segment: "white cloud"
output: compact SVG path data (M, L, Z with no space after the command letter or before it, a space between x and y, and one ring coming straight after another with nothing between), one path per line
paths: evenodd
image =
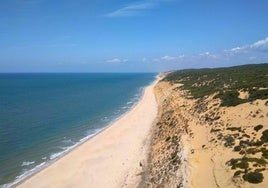
M202 57L211 58L216 58L217 56L216 55L211 53L212 52L204 52L206 53L202 53L198 54Z
M249 60L257 60L257 57L255 56L251 56L250 55Z
M233 48L229 50L225 50L225 52L233 53L250 52L254 51L263 52L268 52L268 37L264 38L266 39L260 40L252 44L248 45L240 46Z
M247 44L231 48L228 50L221 50L216 52L212 52L206 51L202 53L173 55L175 54L162 56L146 60L149 62L153 62L157 65L154 66L164 67L167 69L179 69L190 68L213 67L222 67L242 64L253 63L264 63L268 62L268 37L258 41L251 44Z
M179 60L185 58L183 57L187 57L183 54L182 55L176 56L172 56L166 55L160 58L160 60L169 61L173 61L171 60L175 61L173 60Z
M151 61L159 63L160 62L162 62L157 58L155 58Z
M144 0L142 1L130 4L127 5L112 12L106 14L103 16L112 18L119 17L130 17L137 16L141 15L144 11L149 10L154 8L162 2L167 2L176 1L174 0Z
M140 14L144 10L153 8L155 5L156 4L152 2L148 2L144 1L146 2L141 2L133 4L128 5L122 8L116 10L105 15L107 17L113 18L116 17L127 17L136 16Z
M142 58L142 62L146 62L147 60L147 58Z
M230 50L230 51L235 52L237 52L245 48L241 47L236 47L231 49Z
M176 57L166 55L166 56L161 57L161 61L162 60L168 61L176 59Z
M114 59L106 60L107 63L118 63L127 62L128 60L129 59L125 59L113 58Z
M251 45L250 44L250 48L255 50L264 52L268 52L268 37L264 38L266 39L260 40L256 42Z

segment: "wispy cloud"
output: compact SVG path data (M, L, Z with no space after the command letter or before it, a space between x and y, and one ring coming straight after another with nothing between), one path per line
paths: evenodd
M124 59L115 58L111 59L105 61L108 63L121 63L129 61L127 60L129 59Z
M186 56L184 54L175 56L166 55L159 58L155 58L154 61L163 62L168 61L166 62L170 61L168 62L174 61L172 62L177 61L182 59Z
M144 57L145 58L140 59L143 61L141 62L147 62L148 59Z
M0 1L0 6L3 8L13 8L21 10L19 9L25 9L32 8L43 3L46 0L11 0L7 1Z
M227 50L225 50L225 52L236 53L242 53L255 51L258 52L268 52L268 37L265 37L267 38L263 39L251 44L240 46Z
M217 56L216 55L212 53L207 51L208 52L200 53L199 55L200 57L211 58L217 58Z
M228 50L224 50L211 52L209 51L205 51L201 53L189 54L174 54L151 58L142 58L148 62L152 62L160 66L165 68L166 70L173 69L178 69L198 67L212 67L227 66L243 64L250 63L263 63L268 62L268 37L261 40L255 42L251 44L248 44L232 48Z
M166 56L161 57L162 60L164 60L168 61L176 59L176 57L166 55Z
M260 40L251 45L250 46L251 49L257 50L263 52L268 52L268 37L264 38L266 39Z
M174 0L143 0L145 1L134 2L136 3L129 4L120 8L116 10L111 12L104 15L106 17L112 18L121 17L130 17L142 15L146 10L149 10L154 8L158 6L160 3L165 2L176 1Z

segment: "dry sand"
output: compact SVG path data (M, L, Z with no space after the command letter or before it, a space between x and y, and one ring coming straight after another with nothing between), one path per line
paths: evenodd
M146 164L148 153L148 148L150 140L151 127L154 122L157 112L157 106L153 90L154 86L158 80L145 89L143 97L133 109L101 133L84 143L51 165L26 180L17 186L18 188L69 187L99 187L137 187L142 179L143 169Z
M213 95L205 97L203 100L198 100L189 98L189 93L181 88L181 84L170 84L166 82L159 82L155 88L157 99L159 103L159 120L154 131L153 135L151 159L149 165L150 174L148 180L150 187L180 187L195 188L202 187L211 188L222 187L226 188L245 187L253 187L266 188L268 184L268 164L257 163L258 160L263 160L261 149L268 149L268 144L263 144L257 147L249 144L255 143L259 140L264 130L268 129L268 109L267 100L257 100L251 103L246 103L238 105L234 107L220 107L220 99L214 99ZM244 181L242 177L246 170L240 168L232 169L229 162L232 159L240 159L245 157L250 158L255 160L255 162L248 162L249 165L248 172L253 172L260 169L264 177L261 183L255 184ZM242 154L233 148L241 145ZM258 131L253 129L258 125L263 125L262 129ZM243 173L233 176L239 170ZM249 152L254 149L254 153Z
M228 188L235 187L258 187L263 188L268 186L268 170L262 171L264 178L263 182L258 184L253 184L243 181L241 177L233 178L234 172L241 169L231 170L230 166L226 165L226 162L233 158L242 158L243 156L233 150L234 146L230 147L224 147L224 141L216 139L221 134L225 136L233 135L237 134L237 137L234 136L235 140L235 145L239 145L240 140L258 140L261 136L262 131L268 128L267 119L268 121L268 109L265 105L265 100L257 100L252 103L246 103L233 107L222 107L217 110L211 109L212 112L219 112L220 118L219 120L215 121L210 125L206 123L203 124L194 120L189 123L191 129L194 136L195 137L189 138L188 143L195 152L189 156L189 164L191 177L189 179L189 187L197 187L200 185L205 183L207 187L224 187ZM248 154L246 156L248 157L261 159L260 153ZM264 126L259 132L254 131L254 127L260 124ZM241 132L228 130L228 128L233 128L238 127L243 130L243 134ZM252 167L250 162L250 168L256 169L265 168L265 166ZM213 99L208 98L207 102L213 104ZM254 148L249 146L245 149ZM218 129L220 131L210 131ZM242 135L246 135L247 137L243 137ZM264 148L268 146L261 146ZM212 104L207 106L213 106Z

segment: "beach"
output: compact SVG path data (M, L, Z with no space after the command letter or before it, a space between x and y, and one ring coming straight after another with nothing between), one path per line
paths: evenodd
M149 150L151 129L156 117L157 111L157 105L154 94L154 87L158 80L152 84L145 88L143 96L136 106L106 129L94 137L85 142L55 162L39 172L21 182L17 187L21 188L40 187L137 187L141 181L146 163Z

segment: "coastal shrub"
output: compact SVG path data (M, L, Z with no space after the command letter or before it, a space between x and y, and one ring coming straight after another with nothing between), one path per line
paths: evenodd
M240 146L245 147L252 146L253 144L253 142L251 142L248 140L241 140L239 143Z
M254 146L258 147L262 145L263 145L264 142L260 140L256 140L258 141L252 143L252 146Z
M214 132L218 132L222 130L220 129L214 129L212 128L210 132L213 133Z
M172 138L169 136L164 140L167 142Z
M176 136L172 136L172 141L175 145L178 141L178 136L174 135Z
M245 157L244 160L250 162L255 162L256 164L263 165L263 166L267 164L267 161L265 159L261 158L249 158Z
M262 126L264 125L258 125L254 127L254 130L257 132L264 127Z
M242 136L248 138L249 138L251 137L247 134L243 134Z
M259 149L254 148L250 148L246 150L246 153L249 154L253 154L253 155L261 151L257 150Z
M266 170L266 168L262 168L260 169L256 169L255 172L261 172Z
M168 124L170 127L174 127L176 124L177 123L172 121Z
M240 132L241 131L241 127L228 127L227 130L234 131L239 131Z
M267 143L268 141L268 129L266 129L266 130L262 132L262 135L260 139L262 140L260 141Z
M228 135L224 136L224 142L225 140L224 146L226 147L230 147L234 145L235 143L234 142L235 140L232 135Z
M268 97L268 90L258 90L254 89L256 90L252 90L250 94L250 99L249 97L250 101L253 101L257 99L267 99Z
M215 98L220 98L222 101L221 106L235 106L239 104L243 103L243 100L239 98L238 99L239 94L238 91L234 90L230 90L232 91L223 91L225 92L221 91L217 96L216 94Z
M249 165L248 161L244 158L239 158L235 159L232 159L227 162L228 165L231 166L231 169L235 169L238 168L242 169L246 169L250 166Z
M217 136L217 139L220 140L223 138L223 134L221 133L220 132Z
M236 177L245 172L243 171L239 170L235 172L233 176L234 177Z
M262 182L264 178L263 174L259 172L251 172L244 174L243 177L244 180L250 183L257 184Z
M251 102L257 99L268 99L268 89L262 90L258 88L266 88L268 84L267 74L268 70L268 63L264 64L255 64L238 66L225 68L203 69L192 69L175 71L168 74L163 80L172 83L181 83L184 85L181 88L190 92L191 96L196 99L205 97L206 96L217 93L214 98L218 98L221 99L221 106L235 106L239 104L247 102ZM249 92L249 99L242 99L238 98L239 94L238 91L240 90ZM264 103L268 105L268 102Z
M268 159L268 150L267 150L264 148L261 149L262 154L262 158L263 157L266 159Z
M237 152L241 150L241 146L237 145L239 146L235 146L233 150Z
M229 160L226 164L230 166L231 166L232 169L240 168L241 169L248 169L249 167L249 163L254 163L261 166L265 166L267 163L267 161L265 159L261 158L252 158L245 157L241 158L238 158Z
M246 161L242 160L242 161L238 163L233 166L234 169L239 168L243 169L247 169L249 167L249 163Z

